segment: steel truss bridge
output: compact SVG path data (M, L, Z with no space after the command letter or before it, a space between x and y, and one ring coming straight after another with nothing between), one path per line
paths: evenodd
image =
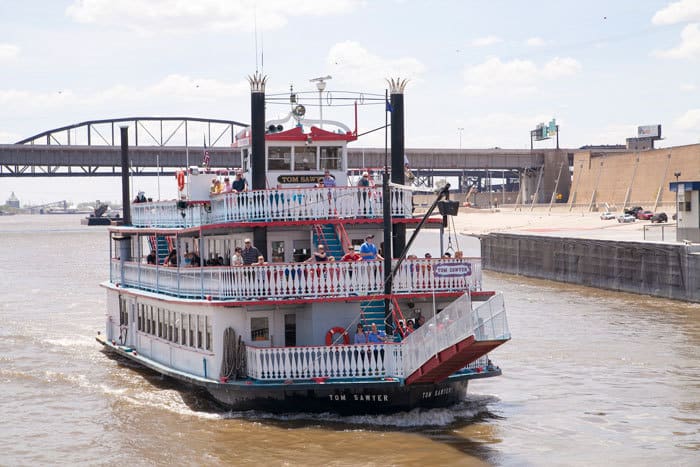
M246 123L230 120L189 117L129 117L88 121L45 131L9 145L0 145L0 177L36 177L117 176L121 174L119 127L126 125L129 129L129 143L132 174L143 176L168 175L183 167L202 164L205 149L209 154L211 168L232 168L241 166L240 150L230 147L237 132L246 127ZM475 184L483 187L487 178L506 178L508 184L516 184L524 172L542 170L548 155L568 151L549 149L445 149L405 149L412 171L416 176L415 185L431 185L435 177L458 176L462 188ZM362 168L383 167L387 156L384 148L352 148L348 150L350 167L358 170Z

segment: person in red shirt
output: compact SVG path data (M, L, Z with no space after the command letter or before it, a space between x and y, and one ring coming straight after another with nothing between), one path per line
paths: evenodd
M352 245L348 245L346 248L346 254L342 257L341 261L351 261L349 262L359 261L363 258L361 255L357 253Z

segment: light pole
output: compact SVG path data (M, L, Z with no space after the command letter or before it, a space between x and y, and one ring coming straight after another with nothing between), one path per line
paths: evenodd
M459 133L459 148L461 152L462 146L462 134L464 130L464 128L462 127L457 128L457 129Z
M681 176L681 172L676 172L675 171L674 176L676 180L676 198L675 202L676 224L676 229L678 229L679 215L679 211L678 207L679 203L679 177Z
M320 128L323 129L323 124L322 101L322 94L326 87L326 81L332 79L332 76L328 75L328 76L311 79L310 82L315 82L319 94Z

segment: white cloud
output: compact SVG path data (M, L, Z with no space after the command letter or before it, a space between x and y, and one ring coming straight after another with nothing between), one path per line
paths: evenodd
M246 0L200 0L193 2L174 0L76 0L66 8L66 15L79 23L116 26L126 25L129 29L145 34L154 34L158 32L188 32L205 29L236 31L252 31L257 26L258 30L271 30L279 28L287 24L290 18L300 16L320 16L341 15L352 11L362 5L361 0L302 0L294 2L283 0L268 0L261 2Z
M539 37L532 37L527 39L526 44L527 45L533 47L540 47L546 45L546 44L545 40Z
M700 108L689 110L675 120L675 125L679 128L683 130L700 130Z
M533 61L517 59L505 62L495 57L489 59L482 63L474 66L465 68L464 72L465 88L466 93L470 95L479 95L493 91L508 94L529 94L534 93L538 80L550 80L578 73L582 68L579 62L572 58L566 57L562 58L556 57L539 68Z
M421 80L421 76L425 71L425 66L418 60L412 57L391 58L381 57L370 52L357 42L351 41L346 41L332 46L327 57L327 62L333 70L333 77L344 83L375 88L383 83L386 78L393 77L398 77L416 82Z
M6 63L17 58L20 50L18 46L12 44L0 43L0 63Z
M663 51L655 51L653 54L658 57L664 58L681 59L691 59L700 58L700 24L695 23L685 26L681 33L681 42L677 47Z
M176 74L167 76L156 83L142 87L119 85L92 93L80 93L70 90L48 93L17 90L0 90L0 107L17 109L24 114L31 115L39 111L68 108L100 109L100 117L104 116L105 109L127 103L138 103L154 109L162 108L164 102L179 104L187 102L217 103L223 99L229 99L242 96L249 92L248 82L244 81L230 83L212 79L198 79Z
M674 24L685 22L689 22L700 21L700 2L697 0L681 0L671 4L655 13L652 19L652 23L657 25Z
M486 36L474 39L468 44L473 47L484 47L492 45L503 42L503 40L499 37L494 35Z
M697 88L698 87L694 84L690 83L683 83L685 84L681 84L680 89L685 92L692 92L696 90Z

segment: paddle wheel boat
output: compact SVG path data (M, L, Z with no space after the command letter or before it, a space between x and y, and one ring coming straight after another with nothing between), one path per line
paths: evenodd
M502 294L482 289L480 258L406 259L406 230L442 229L445 218L431 215L437 201L423 218L413 217L411 188L402 184L403 138L402 127L403 83L392 83L392 176L380 184L359 185L348 179L347 144L357 139L357 131L327 120L314 127L297 103L291 110L292 127L285 130L284 121L265 122L265 77L251 76L252 125L238 134L234 144L240 151L243 177L251 182L248 190L211 194L209 189L216 172L194 167L179 175L177 200L129 204L125 194L124 225L110 228L110 278L102 284L107 294L106 330L96 338L108 350L177 380L205 388L218 402L235 410L255 409L273 412L385 413L452 405L464 398L470 380L501 375L501 370L489 360L488 352L510 339ZM358 249L368 236L383 238L384 260L341 261L345 253ZM257 247L263 260L250 264L237 264L236 247L242 247L250 257L249 245ZM354 343L358 323L365 340L373 324L378 328L379 342ZM426 321L409 335L398 323L422 318ZM327 260L313 261L316 247L324 246ZM122 142L122 163L128 162L128 143ZM318 186L330 174L336 186Z

